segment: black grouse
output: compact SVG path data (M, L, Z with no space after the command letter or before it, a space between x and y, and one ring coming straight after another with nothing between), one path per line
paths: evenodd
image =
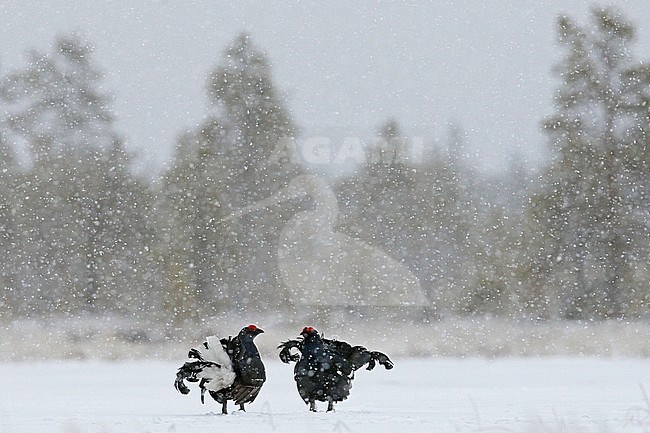
M305 327L300 334L301 338L284 342L278 347L280 360L285 363L296 362L294 370L294 376L300 396L309 406L310 411L316 412L316 401L328 402L327 412L334 410L334 403L344 400L349 396L355 371L367 364L367 369L372 370L378 362L387 369L392 369L394 365L387 355L376 351L369 351L363 346L352 346L346 342L322 338L316 329L312 327ZM293 348L297 348L300 353L290 353Z
M219 339L215 336L207 337L207 341L197 348L192 348L189 352L188 357L196 360L186 362L183 366L178 369L175 382L175 387L181 394L188 394L190 390L183 381L198 382L201 390L201 402L204 403L204 395L206 390L213 399L222 404L222 413L227 414L227 400L232 400L240 406L240 410L245 411L243 403L253 403L266 379L265 368L257 348L254 343L254 338L265 331L254 325L249 325L241 330L237 336Z

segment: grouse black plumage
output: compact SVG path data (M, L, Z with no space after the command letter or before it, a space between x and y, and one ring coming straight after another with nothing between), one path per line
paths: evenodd
M241 330L237 336L220 339L214 336L208 337L202 345L189 351L188 357L196 360L187 362L178 369L175 382L175 387L181 394L188 394L190 390L183 381L198 382L201 390L201 402L204 403L204 395L207 391L212 398L222 405L222 413L227 414L227 400L232 400L245 412L244 403L253 403L266 379L265 368L257 348L254 343L254 338L265 331L254 325L249 325Z
M296 362L294 376L300 396L309 406L310 411L316 412L316 401L328 401L328 412L334 410L334 404L346 399L349 395L355 371L367 364L367 369L372 370L379 363L389 370L394 366L388 356L383 353L375 351L369 351L363 346L352 346L346 342L322 338L316 329L312 327L305 327L302 331L299 339L285 341L277 348L280 349L279 357L283 363ZM297 349L300 353L290 353L293 348Z

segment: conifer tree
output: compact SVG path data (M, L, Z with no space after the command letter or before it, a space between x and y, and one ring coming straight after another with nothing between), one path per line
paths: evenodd
M30 52L26 68L9 74L2 81L1 96L7 108L7 132L11 139L25 146L30 162L18 195L21 199L20 214L21 249L24 253L21 272L25 275L23 285L42 308L54 307L64 311L110 305L114 306L122 290L131 290L123 281L118 285L113 277L136 267L133 262L143 245L132 245L135 251L127 251L125 246L139 238L132 231L141 229L133 221L144 221L144 213L136 215L147 208L148 195L138 195L136 189L124 190L137 184L141 193L147 189L129 172L130 158L115 130L114 117L109 108L111 98L101 87L102 72L92 62L92 48L77 35L57 37L50 53Z
M186 279L185 283L173 286L193 291L202 302L217 309L234 308L249 305L268 306L268 295L278 298L282 283L277 274L277 236L283 222L276 212L264 210L224 223L222 219L236 210L268 197L286 185L300 170L287 144L297 131L282 98L273 82L270 65L264 53L255 47L249 35L240 34L226 50L219 65L211 72L208 82L208 93L211 105L209 117L196 129L179 140L172 170L165 177L166 194L171 200L177 226L172 231L180 242L173 259L173 269L185 269L175 274Z
M558 20L559 41L567 53L556 69L562 82L555 98L555 113L544 125L556 156L545 178L542 189L532 200L531 214L537 225L535 229L538 245L534 266L545 276L547 286L553 290L545 295L552 315L568 317L621 317L625 314L639 287L635 281L635 262L647 244L647 229L638 231L645 224L638 219L640 210L648 207L647 196L639 195L641 155L647 155L647 110L639 91L650 84L643 72L648 68L636 66L629 49L636 30L628 21L614 10L593 8L591 27L582 27L566 16Z
M18 235L15 216L17 209L17 187L20 181L20 173L13 150L4 138L4 134L0 132L0 256L4 257L0 275L0 286L4 287L0 297L0 311L8 315L16 312L17 296L16 280L17 276L15 269L17 257L16 253L17 239Z

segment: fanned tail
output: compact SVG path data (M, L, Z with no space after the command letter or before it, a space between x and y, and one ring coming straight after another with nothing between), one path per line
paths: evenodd
M178 369L174 386L180 393L185 395L189 393L190 391L184 381L193 382L197 382L202 378L201 376L205 369L210 368L221 368L220 364L208 361L198 360L200 361L195 361L187 362Z
M387 355L378 351L370 351L363 346L358 345L354 346L342 341L336 340L322 339L328 348L335 351L340 354L351 363L352 369L355 371L367 364L367 370L373 370L376 366L377 363L384 366L388 371L395 366Z
M290 349L297 348L299 351L302 345L302 341L298 340L290 340L281 343L278 347L278 349L281 349L279 353L279 357L283 363L297 362L300 358L300 355L296 353L292 354Z
M381 366L382 365L388 370L392 369L395 365L393 363L387 355L381 352L374 351L369 352L371 357L368 363L367 370L372 370L378 362Z
M218 391L226 388L230 386L234 383L236 376L233 370L232 361L224 349L219 339L215 336L209 336L206 340L200 347L191 349L188 354L188 357L197 360L187 362L179 368L174 385L177 390L183 394L188 394L190 390L185 383L185 379L189 382L198 382L200 379L201 396L202 402L206 390L213 391Z

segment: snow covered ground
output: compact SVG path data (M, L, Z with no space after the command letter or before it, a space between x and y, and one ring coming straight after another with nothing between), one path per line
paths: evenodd
M268 380L257 401L244 413L232 410L232 415L222 416L215 401L201 406L196 388L187 397L179 394L172 388L175 371L183 360L176 362L153 360L131 361L41 361L7 362L0 364L0 433L118 433L189 432L194 433L228 431L237 432L392 432L546 432L550 433L581 432L650 432L650 402L644 393L650 392L650 360L625 358L507 358L489 359L431 358L396 358L396 368L390 371L379 368L371 372L363 370L358 373L350 399L338 405L336 413L309 413L306 406L299 398L292 379L292 367L267 358Z

